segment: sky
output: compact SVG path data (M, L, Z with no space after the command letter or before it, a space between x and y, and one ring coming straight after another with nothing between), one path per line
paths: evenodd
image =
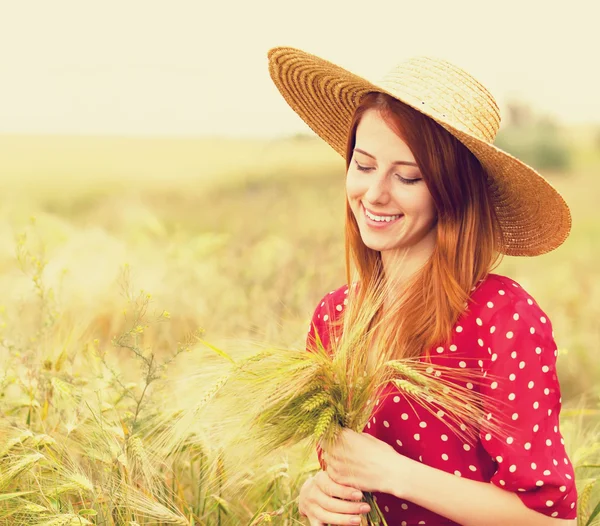
M488 87L503 108L507 100L520 99L532 105L535 110L565 122L600 122L600 83L598 21L600 17L600 3L596 0L498 0L396 0L392 1L284 0L142 0L0 0L0 133L44 133L61 134L273 136L309 131L302 121L287 105L268 76L266 53L269 48L281 45L296 47L330 60L360 75L376 79L397 62L414 55L431 55L446 59L466 69Z

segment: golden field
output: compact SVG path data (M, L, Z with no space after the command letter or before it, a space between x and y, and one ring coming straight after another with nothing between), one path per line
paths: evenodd
M343 251L344 165L342 159L319 140L302 137L283 139L217 139L0 136L0 170L3 196L0 215L0 524L181 524L230 525L259 523L292 524L299 520L294 502L303 479L316 463L297 463L295 452L276 452L270 465L247 465L242 473L234 460L238 454L211 441L211 426L218 424L218 414L204 414L176 428L177 436L167 439L163 429L205 396L222 369L218 358L198 345L198 328L211 343L241 354L252 340L283 346L303 346L310 316L320 297L344 282ZM558 361L563 400L561 429L577 471L582 525L600 500L600 389L600 272L599 145L590 130L574 129L568 134L573 162L568 170L546 174L572 207L573 231L566 243L555 252L535 258L506 258L497 271L516 279L535 297L551 319L560 351ZM176 439L186 446L173 453Z

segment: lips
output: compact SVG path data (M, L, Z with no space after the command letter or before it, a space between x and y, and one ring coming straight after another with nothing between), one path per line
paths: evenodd
M372 216L381 217L385 218L390 217L397 219L403 215L404 214L390 214L375 212L371 210L366 208L362 202L361 201L361 206L363 209L365 213L365 215L370 214Z

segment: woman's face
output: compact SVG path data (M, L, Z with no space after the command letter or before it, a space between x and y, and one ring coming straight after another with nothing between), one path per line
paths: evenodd
M355 145L347 175L346 183L347 197L360 231L362 239L366 246L382 253L399 251L403 253L410 247L410 253L431 252L435 243L436 229L436 214L433 199L411 152L407 145L387 124L378 111L371 109L364 114L357 127Z

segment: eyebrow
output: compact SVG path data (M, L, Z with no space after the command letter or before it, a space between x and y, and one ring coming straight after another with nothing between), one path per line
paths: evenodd
M395 161L391 164L396 165L402 165L413 166L417 167L419 166L415 163L407 161ZM372 155L365 151L355 147L354 151L357 152L361 153L373 159L377 159Z

